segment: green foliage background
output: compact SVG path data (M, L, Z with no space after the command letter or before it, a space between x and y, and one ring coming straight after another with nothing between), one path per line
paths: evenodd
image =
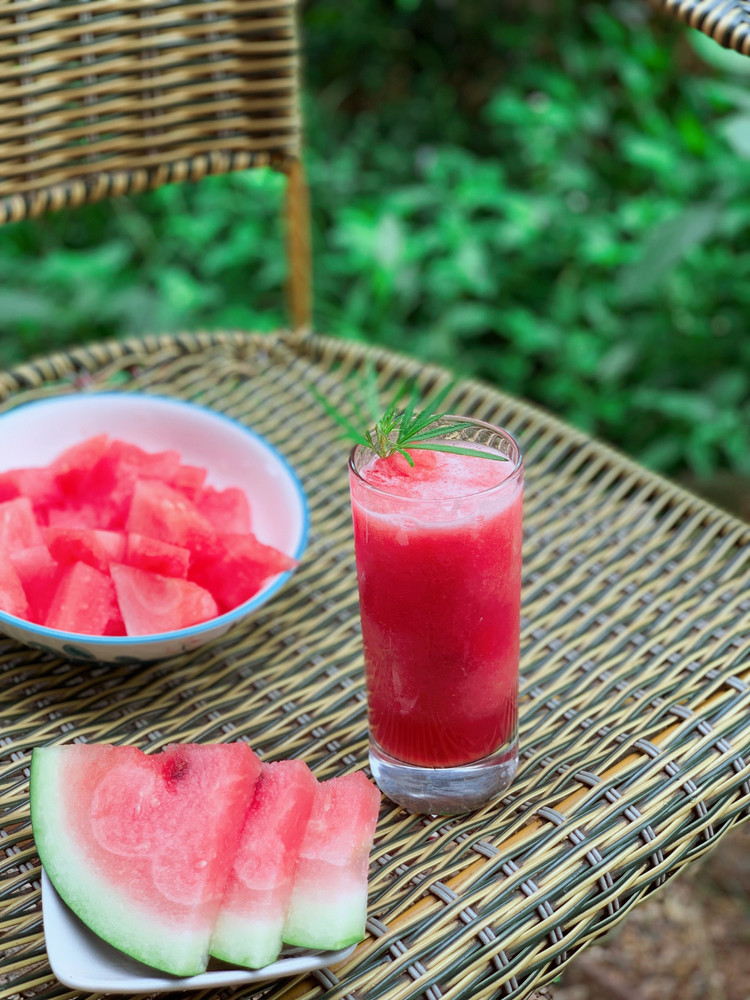
M537 402L661 471L707 477L722 468L750 476L750 163L750 60L724 52L709 39L657 18L643 0L602 3L544 2L492 5L476 0L309 0L304 9L307 156L314 207L316 328L321 332L376 342L470 373ZM268 172L215 178L0 229L0 364L103 337L194 328L273 328L283 323L284 252L280 216L283 180Z

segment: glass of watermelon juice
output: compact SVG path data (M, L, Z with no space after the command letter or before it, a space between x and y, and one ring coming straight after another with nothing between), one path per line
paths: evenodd
M410 452L414 465L398 454L383 459L362 445L355 447L350 456L350 483L367 689L371 769L377 784L388 797L415 813L454 814L481 806L507 788L517 768L517 718L520 618L523 466L520 450L510 433L480 421L452 416L444 419L444 425L462 423L464 428L447 436L446 443L500 453L505 461L422 449Z

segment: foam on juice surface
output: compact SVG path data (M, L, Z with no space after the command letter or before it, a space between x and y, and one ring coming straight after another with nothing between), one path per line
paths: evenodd
M445 452L415 450L410 453L414 462L414 467L399 453L386 458L376 457L362 470L362 477L369 484L388 493L421 500L446 499L462 497L498 486L512 474L515 464L511 461L500 461Z

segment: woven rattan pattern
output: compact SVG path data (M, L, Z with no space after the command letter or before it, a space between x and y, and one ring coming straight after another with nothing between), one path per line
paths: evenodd
M451 998L521 997L552 977L576 950L618 921L642 897L708 848L750 812L749 528L539 412L477 383L461 382L451 391L450 408L505 425L517 435L525 452L527 476L520 772L509 797L479 812L448 820L410 817L384 800L371 867L369 936L346 963L334 970L233 995L266 997ZM209 334L104 344L40 361L0 376L0 409L61 393L135 389L198 401L253 426L272 441L296 468L310 499L311 547L293 579L247 628L237 629L208 649L145 667L76 665L0 640L1 949L0 997L72 996L53 979L46 964L39 903L39 867L30 830L28 807L29 754L34 745L79 739L131 743L155 750L170 741L248 740L267 759L301 754L321 777L362 767L366 761L366 718L344 444L305 386L311 381L339 403L344 373L374 357L384 383L414 373L428 392L447 381L446 373L376 350L324 338Z
M655 7L712 37L720 44L725 47L746 55L750 55L750 3L746 0L650 0Z
M205 174L269 164L282 167L299 154L298 51L294 0L148 0L68 0L53 4L30 0L18 0L0 7L0 222L36 215L48 209L141 190L172 181L199 178Z

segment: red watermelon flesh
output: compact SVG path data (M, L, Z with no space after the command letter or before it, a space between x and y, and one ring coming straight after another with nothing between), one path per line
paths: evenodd
M247 534L228 534L215 537L214 541L194 554L189 573L190 578L213 594L219 608L223 613L253 597L269 578L294 566L295 561L275 548L262 543L249 531Z
M201 495L207 475L207 470L201 467L185 464L181 464L175 474L167 481L169 485L183 493L185 496L194 501Z
M245 743L221 745L182 744L148 756L136 748L78 744L34 749L32 758L31 779L32 826L40 858L55 888L72 910L100 937L140 961L174 975L189 976L205 971L210 937L260 768L258 758Z
M42 543L10 553L10 560L18 574L24 589L29 585L33 586L33 582L39 574L57 566L46 544Z
M75 562L64 568L44 622L46 627L63 631L100 636L125 635L125 629L113 582L108 575L83 562Z
M18 617L25 617L28 611L28 603L25 592L18 574L10 559L0 559L0 610Z
M62 571L59 565L52 557L46 545L42 544L11 553L10 561L18 576L28 603L27 611L21 616L42 625L46 619L51 601L58 586Z
M380 793L362 772L356 772L319 783L297 866L292 897L282 939L289 944L316 949L333 950L342 948L363 938L365 930L368 865L380 803Z
M220 491L209 486L204 489L196 501L197 509L214 527L219 534L240 534L249 532L251 527L251 520L250 509L246 494L242 490L232 487Z
M69 503L62 507L51 506L47 511L46 526L73 529L100 530L109 527L110 519L107 513L102 510L101 506L93 503Z
M48 527L43 530L43 536L54 559L61 563L84 562L102 571L108 571L109 563L122 561L125 549L125 537L123 533L97 529Z
M139 479L156 479L169 482L178 475L180 467L180 457L178 452L172 450L150 453L131 443L114 440L100 460L102 483L111 482L109 488L102 489L97 498L97 502L107 513L107 526L115 530L122 530L126 523L136 485Z
M66 449L52 462L50 467L60 490L68 498L79 499L85 496L91 486L95 468L109 446L109 437L105 434L101 434L78 443Z
M126 535L126 544L123 562L136 568L166 576L173 577L186 578L191 556L189 549L177 546L143 535L131 532Z
M292 893L296 866L318 783L303 760L287 760L263 765L211 940L210 955L233 964L259 969L275 961L281 949L283 928Z
M119 605L128 635L150 635L185 628L214 617L219 613L216 602L209 592L196 584L186 580L167 577L121 564L112 564L110 569Z
M136 485L126 525L128 531L148 536L195 551L204 547L215 538L216 532L210 522L200 513L192 502L177 490L158 480L139 480Z
M19 497L0 503L0 552L8 556L13 552L43 543L43 538L34 514L31 502L28 497Z
M54 473L47 467L33 468L20 468L0 473L0 503L21 496L27 496L35 510L53 505L62 501L62 494L56 483Z

